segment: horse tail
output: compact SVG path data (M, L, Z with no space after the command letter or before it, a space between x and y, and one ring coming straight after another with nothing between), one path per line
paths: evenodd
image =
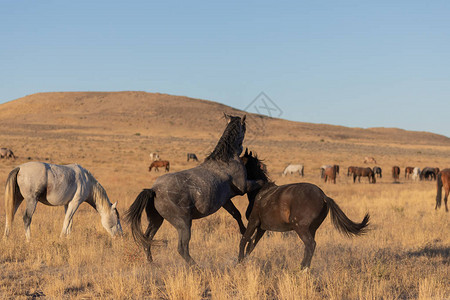
M325 201L331 212L331 216L332 222L336 229L342 233L348 236L364 234L367 230L367 226L369 225L369 215L367 212L361 223L356 223L349 219L344 213L333 199L327 197Z
M442 187L443 185L441 175L442 177L442 173L439 173L437 176L437 192L436 201L436 205L435 209L436 209L440 208L441 204L442 194Z
M14 219L15 212L22 201L24 199L20 191L19 187L17 183L17 175L20 169L21 168L17 167L10 172L7 179L6 183L5 194L5 202L6 218L5 231L4 236L7 238L10 232L10 228Z
M145 248L149 247L151 242L147 238L144 234L141 227L141 218L144 208L148 214L148 212L156 209L154 205L154 200L155 194L154 190L150 189L144 189L137 197L130 207L125 213L124 221L131 225L132 234L134 239L137 243Z

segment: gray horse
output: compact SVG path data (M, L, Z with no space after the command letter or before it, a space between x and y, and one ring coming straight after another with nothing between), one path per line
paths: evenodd
M19 166L11 171L6 181L5 198L6 222L4 235L7 239L16 211L24 199L26 203L26 210L23 218L27 241L30 241L30 226L32 218L38 202L51 206L64 206L66 213L61 234L61 236L69 235L71 231L73 216L81 203L85 201L96 209L101 216L101 222L104 227L111 236L118 234L122 235L122 228L119 219L119 215L116 209L116 203L111 204L105 190L89 171L77 164L65 165L58 165L39 162L29 162Z
M221 138L212 153L201 164L194 168L174 173L164 175L158 178L151 189L145 189L141 192L125 214L125 220L131 224L132 233L136 242L144 248L148 261L152 261L151 246L153 238L165 219L178 230L178 251L188 264L196 264L189 253L189 244L191 236L192 220L202 218L212 214L223 207L239 222L241 233L245 232L245 227L242 223L241 215L230 199L237 195L241 195L261 187L264 182L247 180L245 167L239 156L243 150L242 145L245 133L245 117L226 116L228 124ZM149 224L145 233L142 232L141 223L141 215L145 208Z
M12 158L16 159L15 155L14 154L11 149L5 148L0 148L0 158Z

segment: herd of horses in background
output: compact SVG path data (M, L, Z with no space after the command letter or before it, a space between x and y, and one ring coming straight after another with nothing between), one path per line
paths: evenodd
M344 235L355 236L365 233L369 225L369 213L365 215L360 223L354 222L348 218L335 201L329 197L316 185L309 183L294 183L278 186L268 177L266 165L255 155L246 149L244 155L240 156L243 151L243 142L246 129L245 118L225 115L228 123L214 150L207 156L203 162L192 168L177 172L165 174L157 178L152 187L143 189L125 213L125 221L130 224L132 235L136 243L143 248L148 261L153 261L151 250L153 238L166 219L178 232L178 244L177 251L188 264L196 264L189 252L192 220L202 218L214 213L223 207L237 222L242 236L239 244L238 261L240 262L252 252L266 231L295 231L306 247L301 265L301 269L309 269L316 246L315 233L330 212L332 224ZM123 235L119 214L116 208L117 203L110 202L105 190L89 171L78 165L59 165L37 162L27 162L13 169L7 177L5 195L6 222L4 237L9 237L15 213L22 202L27 203L24 218L26 240L30 239L30 226L32 217L38 202L52 206L64 206L66 212L61 235L66 237L71 231L73 216L82 202L87 202L100 214L102 225L111 236ZM421 179L437 180L436 210L442 205L442 187L445 191L444 202L448 212L447 201L450 189L450 169L424 168L421 172L419 168L407 167L405 171L405 178L417 176ZM357 167L352 166L348 168L347 176L352 175L354 182L362 176L368 177L370 183L375 183L377 174L381 179L382 173L381 168ZM245 214L248 222L247 229L242 221L242 216L232 201L233 196L246 194L249 202ZM325 181L336 183L336 176L339 172L339 165L325 165L320 168L322 177ZM159 153L150 153L151 162L149 171L163 167L169 172L170 162L160 159ZM300 164L289 164L281 175L294 174L304 175L304 166ZM0 153L2 158L15 158L11 150L2 147ZM400 170L399 166L394 166L392 172L394 179L399 180ZM141 225L144 210L148 225L144 233ZM194 153L187 153L187 161L199 159ZM365 163L376 163L375 158L365 157Z

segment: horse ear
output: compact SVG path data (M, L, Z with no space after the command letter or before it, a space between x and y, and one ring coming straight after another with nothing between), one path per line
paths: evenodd
M242 124L244 124L246 119L246 115L245 114L242 118L242 122L241 120Z
M252 156L253 156L253 154L251 150L249 155Z
M224 117L227 121L229 123L231 119L229 115L224 112L223 111Z
M116 201L111 207L111 209L116 209L117 203Z
M248 154L248 148L246 148L244 155L247 156Z

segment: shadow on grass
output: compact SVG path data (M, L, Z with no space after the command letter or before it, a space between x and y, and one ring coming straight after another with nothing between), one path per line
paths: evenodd
M440 257L444 258L447 262L449 262L450 256L450 247L440 246L432 246L428 245L424 247L423 248L416 251L410 251L406 254L410 257Z

